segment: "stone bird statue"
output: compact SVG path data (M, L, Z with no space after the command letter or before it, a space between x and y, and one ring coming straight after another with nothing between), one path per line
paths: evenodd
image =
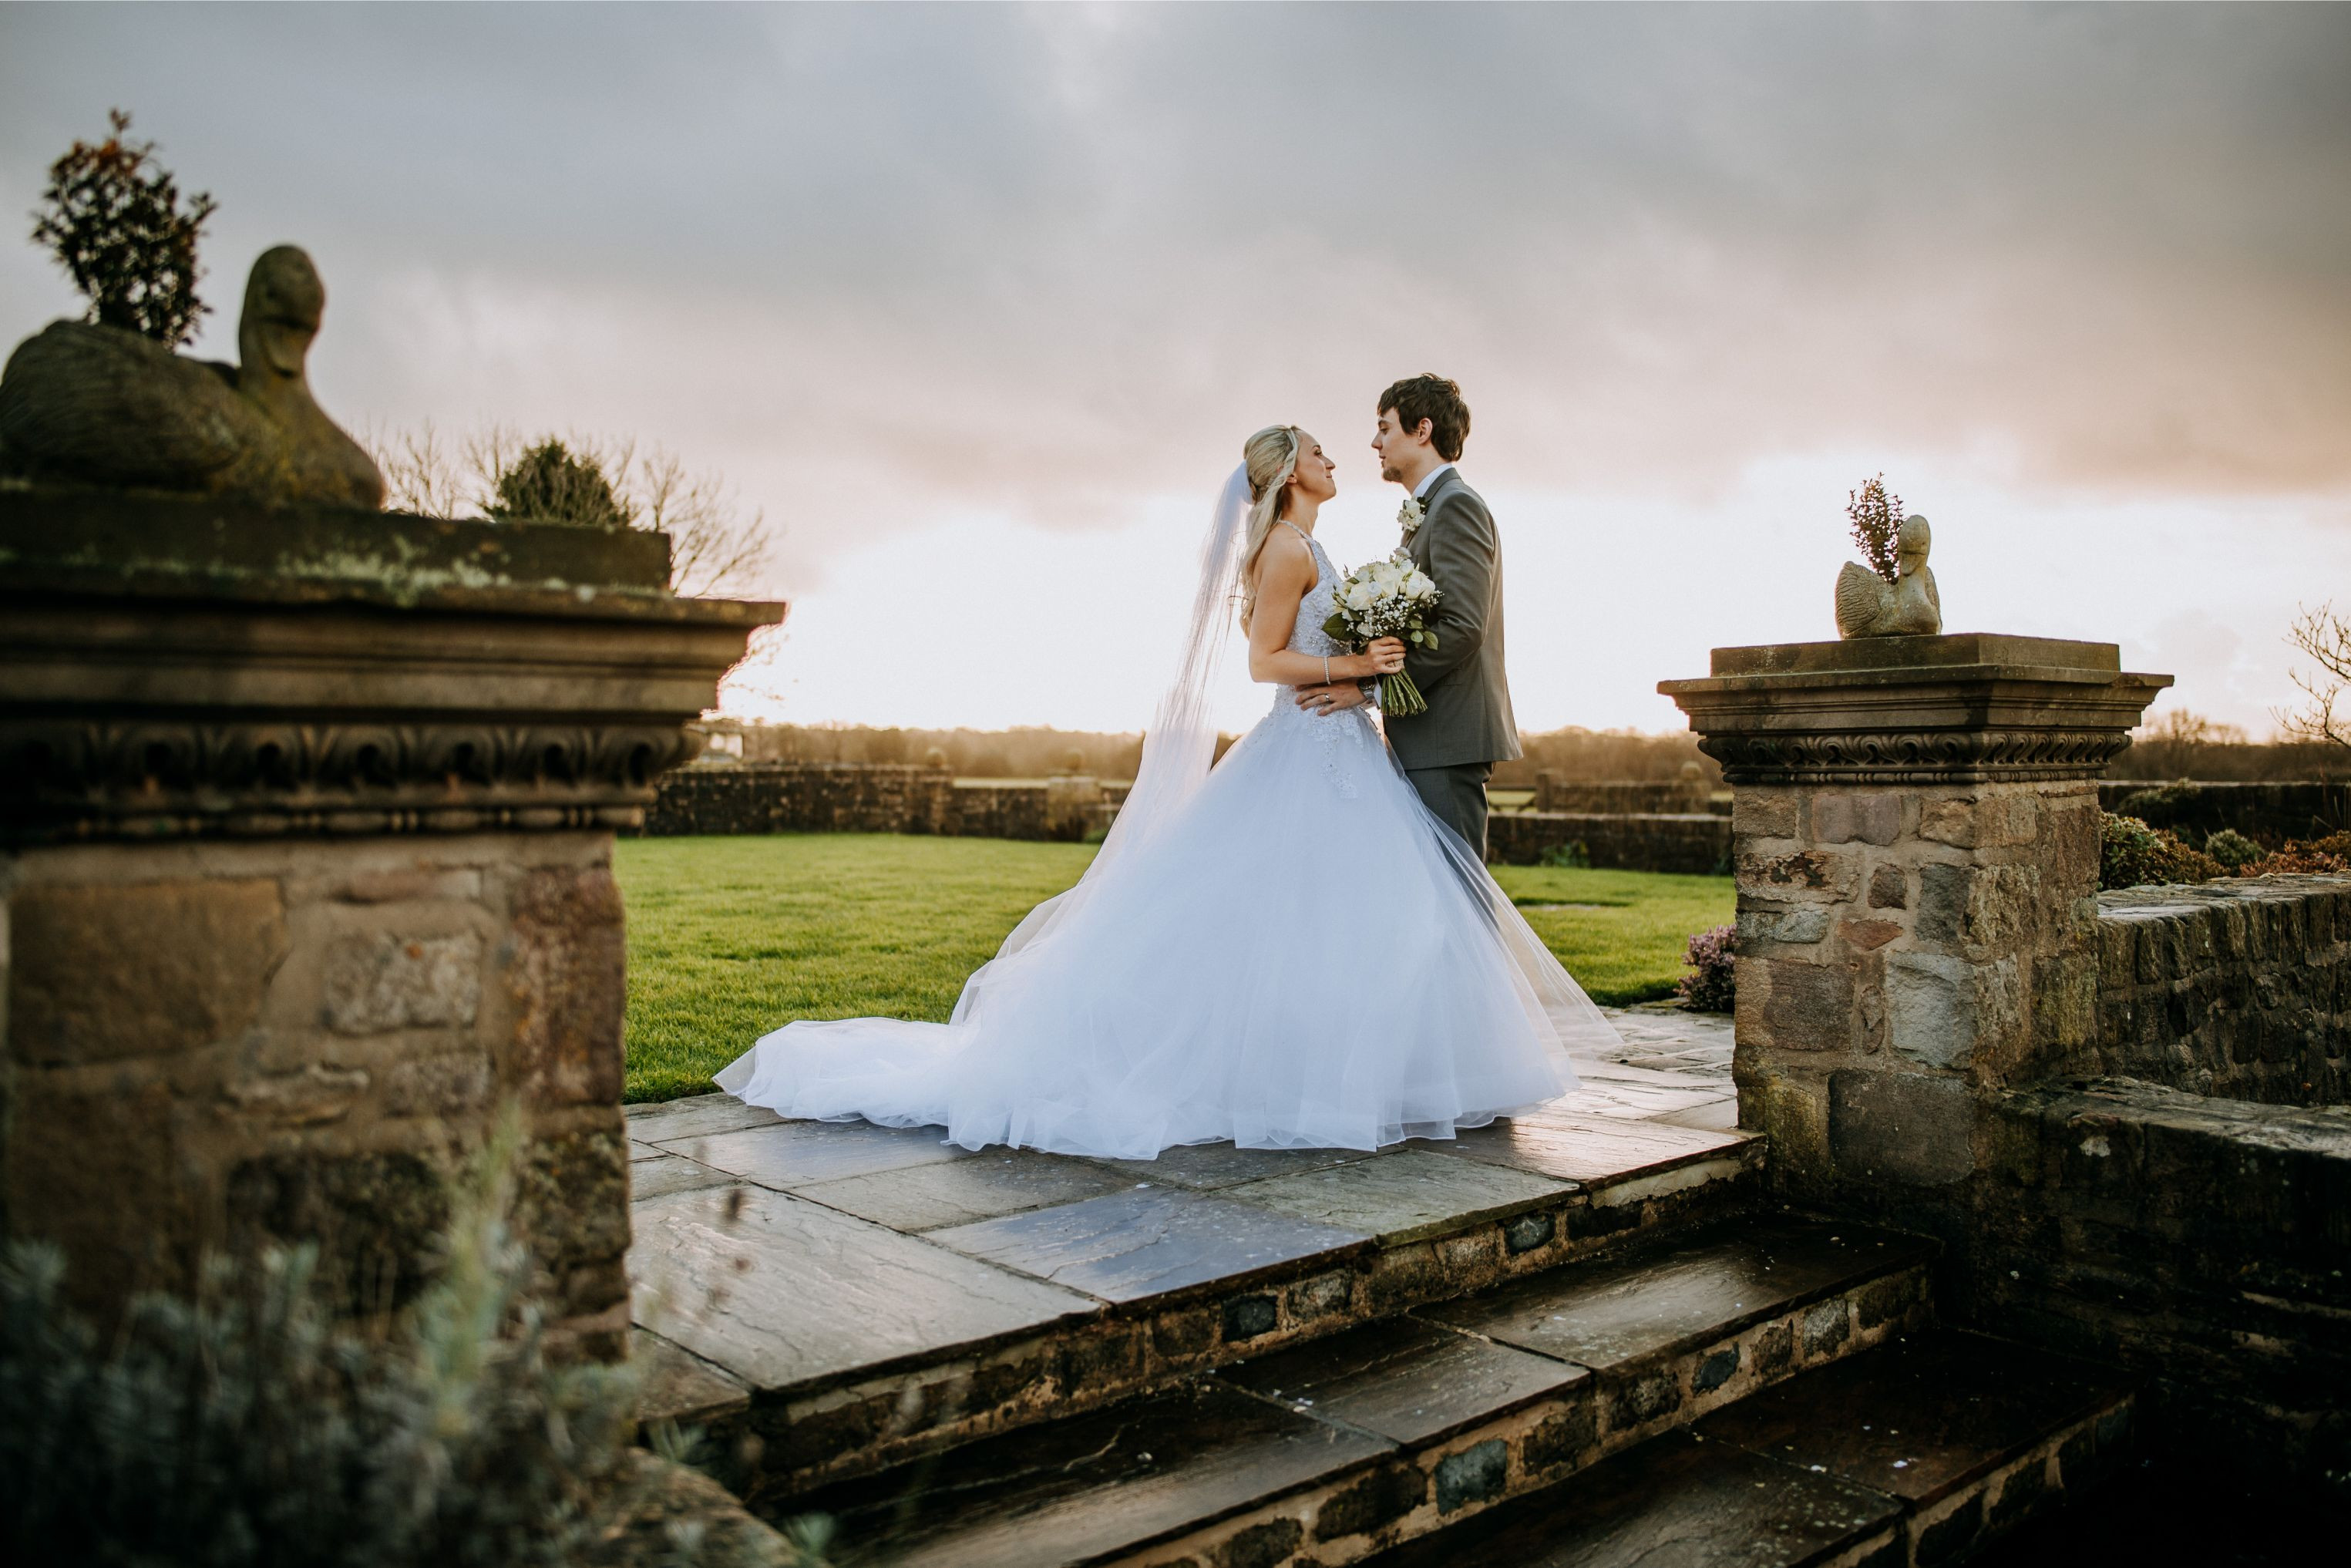
M1922 516L1911 516L1903 521L1896 537L1897 580L1890 586L1876 572L1858 563L1847 562L1838 577L1835 592L1835 617L1841 638L1899 635L1932 635L1941 632L1942 623L1938 594L1928 559L1931 540L1928 520Z
M385 484L373 460L318 405L306 379L307 352L320 329L326 293L313 264L302 249L282 245L261 255L249 276L238 329L240 364L232 366L184 357L134 331L80 321L57 321L19 345L0 374L0 468L29 476L248 497L269 502L308 502L380 509Z

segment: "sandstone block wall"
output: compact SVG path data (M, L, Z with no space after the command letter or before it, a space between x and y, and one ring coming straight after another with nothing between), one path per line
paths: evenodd
M1973 1091L2032 1079L2047 1055L2086 1046L2095 1029L2097 810L2092 784L2063 780L1904 787L1750 785L1739 788L1737 1009L1741 1125L1772 1134L1774 1182L1786 1193L1818 1197L1855 1183L1950 1184L1970 1170Z
M2231 1099L2314 1105L2351 1103L2351 877L2283 876L2199 885L2132 889L2099 894L2097 1020L2095 1058L2076 1064L2085 1071L2126 1076Z
M628 1167L621 1108L624 978L622 902L609 868L610 836L597 831L301 841L85 845L33 849L0 858L0 900L5 900L6 1135L0 1155L10 1234L55 1239L68 1250L77 1295L103 1304L139 1286L184 1286L202 1250L267 1240L317 1241L359 1288L396 1297L419 1280L457 1176L510 1102L523 1122L518 1224L548 1271L549 1312L576 1348L605 1357L623 1354L627 1322Z
M1489 859L1499 864L1537 864L1554 850L1573 843L1583 843L1593 867L1692 874L1718 874L1729 862L1731 841L1731 819L1709 814L1605 814L1537 811L1493 813L1489 820Z

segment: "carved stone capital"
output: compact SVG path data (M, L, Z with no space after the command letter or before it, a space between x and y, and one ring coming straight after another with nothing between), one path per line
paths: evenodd
M638 823L662 773L692 758L701 740L684 727L704 711L754 628L780 618L780 605L676 599L665 591L666 550L578 528L441 522L350 513L240 513L223 523L205 504L76 495L47 507L40 492L0 495L0 836L10 841L620 828ZM79 520L99 506L112 565L94 566Z
M1674 698L1732 784L1953 784L2097 778L2125 747L2146 706L2171 677L2121 672L2116 645L1974 634L1718 649L1708 678L1660 682L1659 690Z

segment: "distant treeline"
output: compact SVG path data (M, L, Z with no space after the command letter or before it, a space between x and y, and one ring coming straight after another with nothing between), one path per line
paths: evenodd
M977 778L1040 778L1074 771L1109 779L1132 779L1139 763L1142 746L1140 734L1108 734L1032 727L991 731L967 729L940 730L844 726L747 725L743 729L745 760L942 764L959 776ZM1720 779L1718 766L1699 754L1691 735L1646 735L1628 730L1599 731L1574 727L1523 737L1526 757L1498 768L1493 783L1499 788L1532 789L1537 772L1546 769L1567 780L1673 779L1687 764L1696 763L1711 784ZM1234 739L1225 736L1217 752Z
M744 759L943 764L959 776L976 778L1043 778L1073 771L1108 779L1132 779L1141 758L1142 736L1061 730L1048 727L993 730L943 730L850 726L747 725L744 728ZM2133 746L2110 766L2106 776L2119 779L2245 781L2351 779L2351 752L2327 744L2217 739L2193 718L2140 732ZM1719 787L1719 767L1699 752L1693 734L1569 728L1522 736L1524 758L1498 767L1492 783L1502 789L1531 789L1538 772L1548 771L1562 780L1667 780L1681 777L1685 765L1696 765L1709 786Z
M2351 781L2351 749L2321 742L2210 743L2140 737L2107 768L2106 777L2116 779L2162 781L2187 779L2212 782Z

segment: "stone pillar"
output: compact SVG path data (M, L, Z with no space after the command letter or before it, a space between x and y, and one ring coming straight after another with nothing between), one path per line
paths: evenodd
M1708 678L1663 682L1731 785L1739 922L1735 1069L1742 1126L1768 1134L1773 1188L1786 1197L1894 1210L1974 1173L1975 1104L1981 1094L2035 1077L2091 1039L2095 1027L2098 777L2168 676L2122 674L2114 644L1967 634L1715 649Z
M622 911L610 865L613 830L640 822L660 773L693 755L687 732L754 627L778 618L781 606L674 599L661 536L15 488L0 489L0 955L6 970L0 1181L9 1234L59 1242L76 1295L101 1310L140 1286L183 1286L202 1252L266 1240L316 1241L377 1300L396 1299L420 1277L455 1177L509 1105L521 1119L518 1221L542 1264L557 1332L588 1354L620 1354L627 1326L628 1182L622 1093Z

